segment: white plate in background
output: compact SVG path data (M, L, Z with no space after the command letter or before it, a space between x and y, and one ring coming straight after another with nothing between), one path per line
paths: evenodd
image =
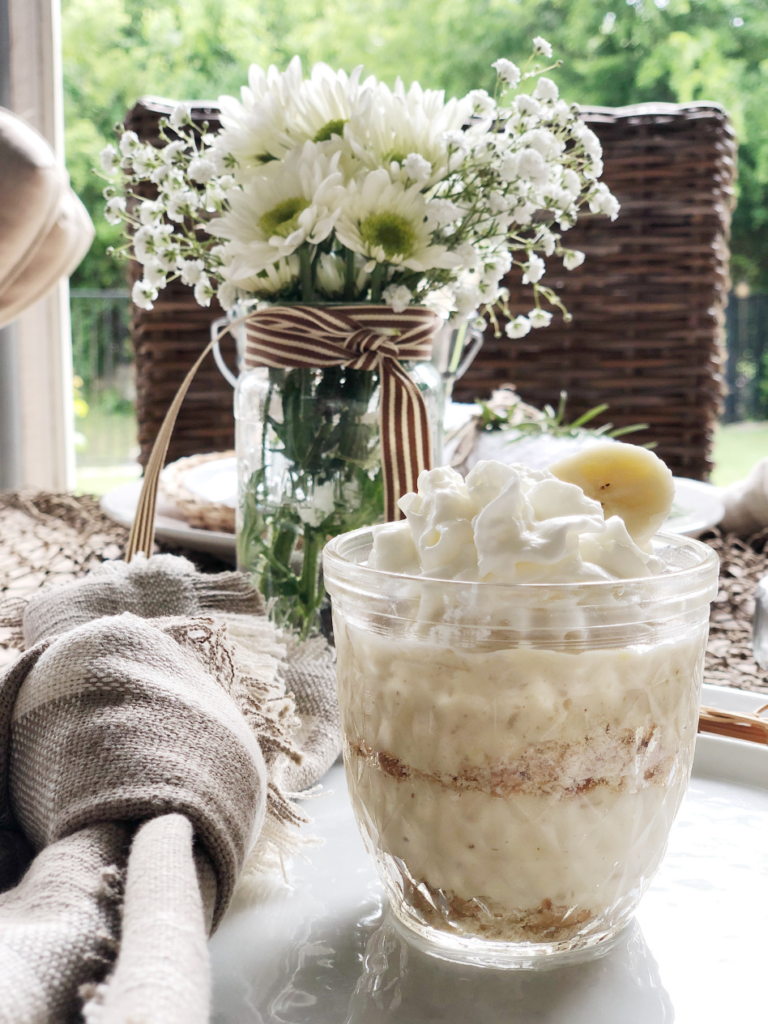
M184 487L195 496L207 501L225 505L233 509L237 507L237 461L235 457L228 457L203 463L187 471L182 477Z
M717 524L723 516L724 508L719 489L709 484L682 478L675 478L676 496L672 514L663 528L670 533L696 535ZM159 499L156 520L156 534L159 540L214 554L229 561L235 561L235 536L231 534L194 528L185 522L172 504ZM236 459L230 458L196 467L184 475L184 485L198 497L206 500L219 502L235 507L237 486ZM101 506L105 512L124 525L130 526L133 521L141 489L141 481L133 481L116 488L101 498Z
M159 497L155 522L155 530L157 539L164 542L215 555L234 564L236 557L235 534L193 528L183 519L173 504ZM103 496L100 501L101 509L117 521L128 527L132 525L141 492L142 480L122 485Z

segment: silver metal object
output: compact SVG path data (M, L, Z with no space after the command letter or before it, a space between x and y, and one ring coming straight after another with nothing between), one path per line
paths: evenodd
M457 325L448 323L437 332L433 345L432 362L439 371L444 384L446 402L450 400L453 387L456 381L462 377L478 353L483 343L484 338L482 321L465 321Z
M768 668L768 577L764 577L757 586L755 594L755 605L752 623L752 648L755 659L760 667L764 669Z

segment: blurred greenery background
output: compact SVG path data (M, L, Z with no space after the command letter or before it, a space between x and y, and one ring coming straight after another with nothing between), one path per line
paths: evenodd
M151 0L62 0L67 162L74 184L97 224L98 240L72 281L74 287L112 287L122 283L122 267L104 256L106 248L117 241L118 233L102 219L101 181L91 173L102 147L114 139L113 127L141 95L152 94L177 99L214 99L222 93L237 94L251 63L285 65L295 52L309 65L319 60L349 69L359 64L391 84L398 75L453 94L492 85L495 75L490 66L499 55L520 61L529 54L531 37L543 34L564 64L556 76L564 97L584 104L614 106L647 101L717 101L728 109L740 140L738 198L732 233L733 278L768 291L768 2L762 0L437 0Z
M739 141L738 199L731 239L733 280L756 292L768 292L768 2L764 0L150 0L62 0L62 13L67 161L74 186L88 208L98 231L96 242L71 281L74 289L124 288L123 266L106 256L107 247L119 241L119 230L103 221L102 181L92 173L102 147L114 139L113 127L141 95L158 95L174 99L215 99L222 93L237 94L251 63L284 65L297 52L308 67L318 59L349 70L358 64L391 84L397 76L454 94L494 84L491 63L500 56L523 61L536 34L546 37L563 63L556 76L564 97L584 104L614 106L647 101L717 101L729 110Z

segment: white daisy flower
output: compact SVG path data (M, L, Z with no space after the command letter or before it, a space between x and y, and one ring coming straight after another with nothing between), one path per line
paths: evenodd
M341 296L344 290L346 269L344 260L341 256L331 253L322 253L316 265L316 282L319 289L326 297L333 298Z
M343 295L346 281L346 262L340 255L333 253L325 253L320 256L317 265L317 274L316 279L319 290L328 298L337 298ZM368 288L370 281L370 275L365 269L367 261L357 253L354 260L354 288L355 298L364 295Z
M241 102L230 96L219 96L222 129L216 137L215 149L227 167L256 168L269 161L282 158L293 148L294 143L287 131L289 120L295 108L295 99L301 92L303 75L300 58L294 56L285 72L280 72L273 64L265 73L257 64L249 68L249 85L241 90Z
M314 64L309 78L303 82L294 99L294 104L287 121L287 134L299 144L308 140L318 143L332 142L335 138L339 143L343 139L345 126L353 117L363 112L369 104L377 81L372 76L360 84L361 64L348 76L343 70L335 71L325 63Z
M256 298L267 299L288 288L298 280L300 271L300 262L297 256L293 255L285 259L281 259L269 265L253 277L237 281L237 287L241 292L245 292Z
M225 250L226 277L235 281L250 277L264 270L279 259L288 257L305 242L315 245L323 241L332 231L339 215L340 203L346 194L338 168L339 152L329 159L315 143L307 142L302 149L296 149L270 173L268 164L263 176L254 178L239 190L232 190L227 197L228 209L208 224L206 230L211 234L228 240Z
M426 221L426 202L417 184L405 189L400 183L391 181L388 173L383 168L368 173L361 185L353 182L342 205L341 213L336 224L336 236L344 246L369 258L369 264L386 263L420 271L436 268L448 269L461 265L461 260L444 246L431 244L431 231Z
M414 82L407 91L399 78L392 91L383 83L377 84L364 111L351 118L348 138L354 154L368 169L388 168L393 179L406 184L409 176L404 163L418 154L431 166L431 173L421 183L425 189L443 179L448 171L448 145L464 146L465 140L461 129L472 113L471 101L451 99L446 103L443 91L424 90Z

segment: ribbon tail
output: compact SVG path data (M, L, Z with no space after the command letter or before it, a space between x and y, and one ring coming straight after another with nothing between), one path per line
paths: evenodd
M432 467L430 429L427 411L421 392L398 361L386 356L381 361L381 377L380 430L384 487L385 521L396 521L404 516L396 503L401 496L416 489L419 473Z

